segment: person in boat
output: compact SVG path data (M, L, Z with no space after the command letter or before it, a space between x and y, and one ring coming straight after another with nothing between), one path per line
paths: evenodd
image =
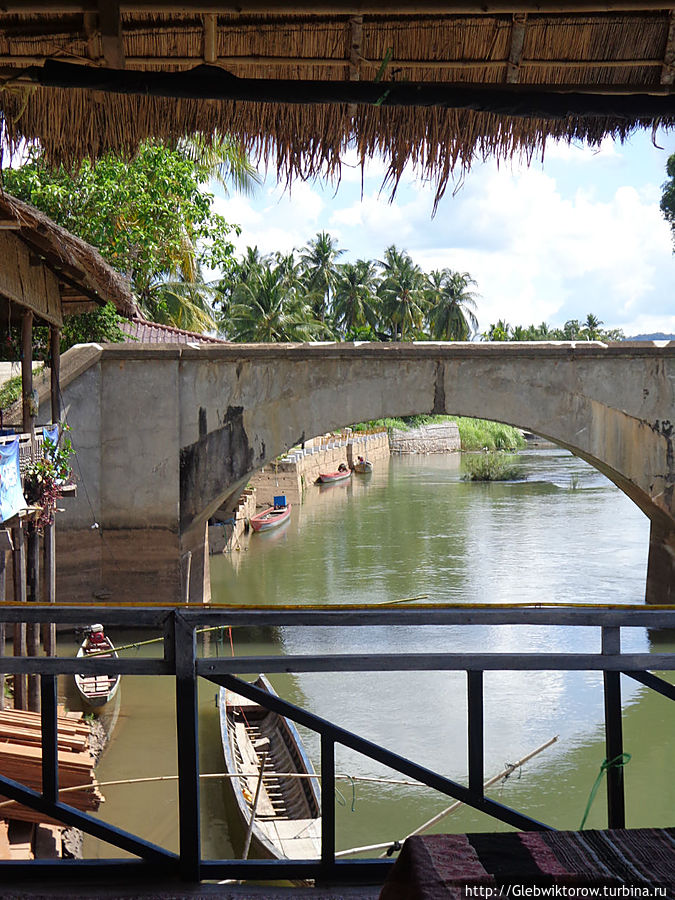
M365 458L359 455L357 458L357 460L358 464L362 464L361 465L365 463Z
M104 634L102 625L96 625L91 627L87 641L87 649L96 650L101 649L107 646L107 641Z
M345 463L341 462L338 467L338 471L341 472L345 472L347 471L347 467Z

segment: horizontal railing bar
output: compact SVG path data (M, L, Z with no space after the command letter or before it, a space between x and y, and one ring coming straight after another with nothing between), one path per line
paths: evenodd
M201 624L241 627L262 625L346 627L384 625L465 625L499 625L550 626L557 625L668 628L675 628L675 609L648 608L610 609L525 607L521 608L449 607L428 605L409 609L351 609L347 607L335 609L279 609L205 608L180 610L186 621L198 628ZM108 625L155 627L162 628L165 622L177 610L169 607L150 608L146 607L131 608L98 606L64 607L40 604L4 606L0 603L0 622L54 622L62 624L83 625L96 620Z
M323 866L320 862L295 860L208 860L201 863L201 877L207 879L221 878L273 880L280 879L316 879L332 875L343 884L350 881L367 884L371 878L374 884L381 884L395 860L391 859L372 859L337 861L329 867ZM335 896L339 895L334 887Z
M0 622L53 622L78 626L84 626L94 622L132 627L155 627L161 630L168 616L173 615L175 609L162 606L157 608L147 607L130 608L120 607L107 607L103 605L61 606L53 604L5 605L0 603Z
M49 859L19 860L0 860L0 871L3 882L42 879L70 881L77 879L77 891L80 896L96 896L101 890L101 879L123 882L127 880L135 886L151 878L155 886L160 879L166 884L172 874L166 859L155 861L129 859L73 859L63 858L58 860ZM157 887L153 896L160 895ZM93 880L91 885L87 883L87 879Z
M219 674L256 674L260 672L358 672L403 671L606 671L641 672L650 670L675 671L675 654L543 654L448 654L420 654L300 655L249 656L199 659L196 663L196 673L204 678ZM114 659L39 657L6 657L0 657L0 673L9 674L69 675L95 673L130 675L175 675L172 662L162 659Z
M178 857L173 853L121 829L103 822L62 802L52 802L33 790L5 776L0 775L0 794L47 815L65 824L78 828L95 837L121 849L150 860L163 861L166 866L170 866L173 861L177 863Z
M319 672L438 671L643 671L650 669L675 671L675 654L619 654L615 655L562 653L558 654L478 653L445 654L433 653L419 654L359 654L247 656L197 660L197 675L212 677L217 674L237 674Z
M280 697L261 690L254 685L229 675L211 678L215 683L237 692L271 710L311 729L329 737L333 740L384 765L409 776L426 785L463 803L522 830L551 830L549 826L482 795L478 796L468 788L387 749L288 702Z
M652 690L672 700L675 700L675 685L649 672L623 672L626 676L631 678L646 686Z
M0 657L0 673L11 674L27 674L68 675L94 673L140 675L175 675L175 669L170 663L162 659L135 658L129 659L70 657L5 657Z

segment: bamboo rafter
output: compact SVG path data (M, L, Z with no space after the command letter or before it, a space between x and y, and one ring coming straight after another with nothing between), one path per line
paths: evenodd
M520 78L520 66L522 61L522 57L525 35L527 14L517 13L513 17L513 22L511 34L511 43L507 68L506 81L509 83L517 83Z
M423 15L454 14L487 15L522 13L566 14L604 12L636 12L672 9L674 5L666 0L553 0L545 3L540 0L419 0L411 2L387 2L383 0L357 3L352 0L336 0L317 2L310 0L295 0L292 7L294 13L316 15L323 14L347 16L389 14L418 16ZM120 13L204 14L208 13L238 15L288 13L289 5L283 0L248 0L244 2L220 2L216 0L185 0L179 3L167 0L119 0ZM2 7L5 14L49 15L81 13L98 11L98 0L3 0Z
M670 22L668 32L661 76L661 83L665 85L672 85L675 81L675 9L670 13Z

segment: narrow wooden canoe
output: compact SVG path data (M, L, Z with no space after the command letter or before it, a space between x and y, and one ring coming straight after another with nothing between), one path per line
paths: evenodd
M254 531L258 532L267 531L277 527L289 519L291 511L291 505L289 504L283 507L269 507L254 516L250 517L250 524Z
M338 471L331 473L320 473L318 477L318 481L323 484L339 482L351 478L351 470L347 469L346 471Z
M251 853L262 858L314 859L321 858L321 822L320 791L317 777L293 777L298 775L315 776L315 772L295 726L291 721L225 688L220 688L219 697L220 724L226 771L236 777L226 779L226 789L233 794L240 822L245 830L249 829L260 775L261 758L265 755L263 777L251 830ZM266 677L260 674L254 685L272 694L276 694Z
M373 472L373 464L368 460L363 460L362 462L358 462L353 466L353 471L358 474L367 474Z
M80 694L85 703L91 707L98 708L103 706L114 697L119 687L121 679L121 674L111 675L98 674L75 675L74 680ZM103 632L102 625L92 625L87 628L85 636L77 654L77 658L92 656L103 658L119 658L112 641Z

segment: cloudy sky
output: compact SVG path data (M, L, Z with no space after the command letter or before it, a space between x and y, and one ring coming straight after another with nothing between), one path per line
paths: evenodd
M339 188L317 182L295 184L290 192L282 190L270 175L252 199L237 195L217 199L218 211L242 228L237 250L256 245L263 253L301 248L321 230L329 231L346 251L343 259L380 258L390 244L406 250L424 270L446 267L471 274L477 283L480 330L501 317L512 325L546 322L555 326L593 311L608 327L621 327L627 335L660 331L675 334L675 259L670 228L658 208L667 159L675 150L675 132L656 134L638 133L623 145L606 140L600 150L549 143L544 160L526 164L475 164L455 194L450 186L432 219L434 189L411 176L403 180L392 202L388 191L380 192L384 167L375 163L368 167L361 194L361 172L357 166L344 166Z

